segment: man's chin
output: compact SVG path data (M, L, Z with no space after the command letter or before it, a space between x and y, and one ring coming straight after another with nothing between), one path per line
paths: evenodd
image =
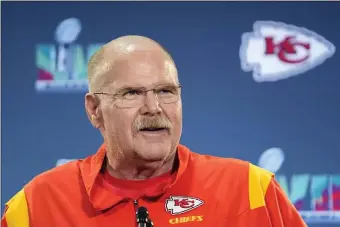
M157 143L153 142L149 143L142 143L144 144L136 148L136 156L146 161L155 162L164 160L169 154L170 150L170 146L165 146L164 141L161 143Z

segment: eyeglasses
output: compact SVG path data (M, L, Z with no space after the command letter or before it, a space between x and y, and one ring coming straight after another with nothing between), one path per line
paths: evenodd
M127 87L120 89L117 93L113 94L104 92L98 92L92 93L98 95L107 95L112 97L114 102L117 107L122 108L129 108L136 107L140 106L144 104L147 92L152 91L156 97L159 102L165 104L169 104L177 102L179 99L182 85L175 86L171 85L163 85L165 86L160 86L156 88L151 89L139 88Z

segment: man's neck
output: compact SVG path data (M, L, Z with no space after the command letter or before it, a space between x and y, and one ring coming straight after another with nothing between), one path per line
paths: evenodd
M136 180L144 180L159 176L168 172L172 170L174 166L174 163L176 159L176 152L172 156L164 161L151 162L139 161L134 160L129 162L127 160L116 162L108 159L107 161L106 168L109 174L114 177L119 179Z

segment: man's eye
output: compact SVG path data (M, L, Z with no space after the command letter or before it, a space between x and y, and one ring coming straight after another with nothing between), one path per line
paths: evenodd
M126 97L138 95L142 94L141 93L141 92L137 90L129 90L131 91L127 91L123 93L123 96Z
M173 91L168 89L162 89L158 91L158 93L163 94L168 94L173 93Z

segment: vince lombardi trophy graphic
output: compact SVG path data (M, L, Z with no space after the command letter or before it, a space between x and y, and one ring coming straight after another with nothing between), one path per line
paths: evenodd
M81 23L79 19L75 18L69 18L62 21L57 27L55 33L55 38L58 44L57 59L57 66L56 68L58 72L66 72L68 76L68 80L72 80L76 79L75 76L74 67L75 51L73 43L77 40L81 30Z
M277 147L273 147L264 151L260 156L258 163L259 166L273 173L277 173L280 169L285 159L284 153L282 149Z

